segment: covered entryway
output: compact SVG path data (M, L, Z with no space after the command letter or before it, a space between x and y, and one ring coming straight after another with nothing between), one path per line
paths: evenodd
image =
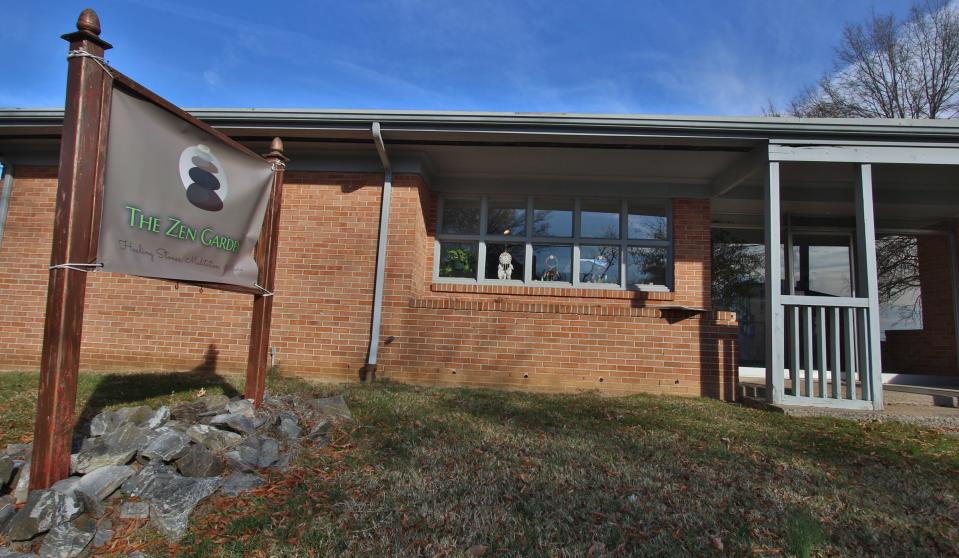
M743 284L734 298L740 321L740 364L761 367L765 374L765 397L773 404L829 406L857 409L882 409L882 340L893 322L888 308L881 309L877 243L905 235L922 239L932 237L945 246L940 271L955 290L955 218L959 213L959 200L953 188L959 183L959 150L955 145L771 140L766 149L752 153L754 174L750 174L749 159L744 158L742 168L713 199L714 254L746 266L739 276ZM955 372L955 297L950 292L944 301L952 321L948 352L951 362L945 373ZM900 292L899 310L908 310L909 289ZM943 303L937 300L936 314L941 315ZM899 317L908 327L911 317Z

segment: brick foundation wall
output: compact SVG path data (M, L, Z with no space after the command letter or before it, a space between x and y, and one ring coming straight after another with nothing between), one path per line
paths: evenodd
M919 330L886 331L886 341L882 343L883 355L883 370L893 372L938 375L958 375L956 356L955 328L948 239L944 236L919 236L918 249L923 328Z
M486 386L553 391L592 389L618 394L644 391L732 398L734 390L736 325L733 314L709 311L709 201L676 199L673 203L675 292L655 293L431 284L437 198L417 176L398 176L394 182L378 376L416 383ZM286 177L271 344L278 348L278 361L286 372L337 382L357 379L368 349L382 175L289 172ZM251 297L99 272L90 275L81 366L85 370L169 370L214 369L221 372L242 372L245 368ZM38 368L56 179L55 169L18 167L0 253L0 289L6 302L0 309L0 371ZM705 312L670 311L663 306L703 307Z

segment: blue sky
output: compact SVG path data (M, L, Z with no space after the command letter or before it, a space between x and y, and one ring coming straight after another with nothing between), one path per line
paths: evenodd
M844 22L864 20L871 12L905 14L910 0L696 0L570 1L364 0L293 2L134 0L46 1L0 0L7 53L0 76L0 107L54 107L63 105L66 44L58 36L73 29L78 12L88 6L97 10L103 26L103 37L116 47L106 54L111 64L172 101L184 107L286 107L522 111L729 115L758 114L769 100L781 105L829 68Z

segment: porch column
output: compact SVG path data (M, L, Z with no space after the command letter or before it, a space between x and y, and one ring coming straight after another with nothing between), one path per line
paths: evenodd
M781 258L780 187L780 168L778 162L768 162L768 168L764 175L764 221L765 243L765 296L766 300L765 319L767 326L765 330L765 359L767 398L771 403L778 404L782 402L784 391L784 325L781 298Z
M861 292L856 293L857 298L868 298L868 331L869 363L861 363L861 369L869 371L868 385L862 386L864 392L870 392L874 410L881 410L883 406L881 349L880 342L880 312L878 294L878 282L872 180L872 164L859 164L855 193L857 260L857 284ZM864 393L864 398L869 397Z

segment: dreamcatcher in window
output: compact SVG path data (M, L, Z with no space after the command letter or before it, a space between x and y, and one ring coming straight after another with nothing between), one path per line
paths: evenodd
M511 279L513 271L512 256L508 251L504 250L499 256L498 277L501 280L506 280Z

